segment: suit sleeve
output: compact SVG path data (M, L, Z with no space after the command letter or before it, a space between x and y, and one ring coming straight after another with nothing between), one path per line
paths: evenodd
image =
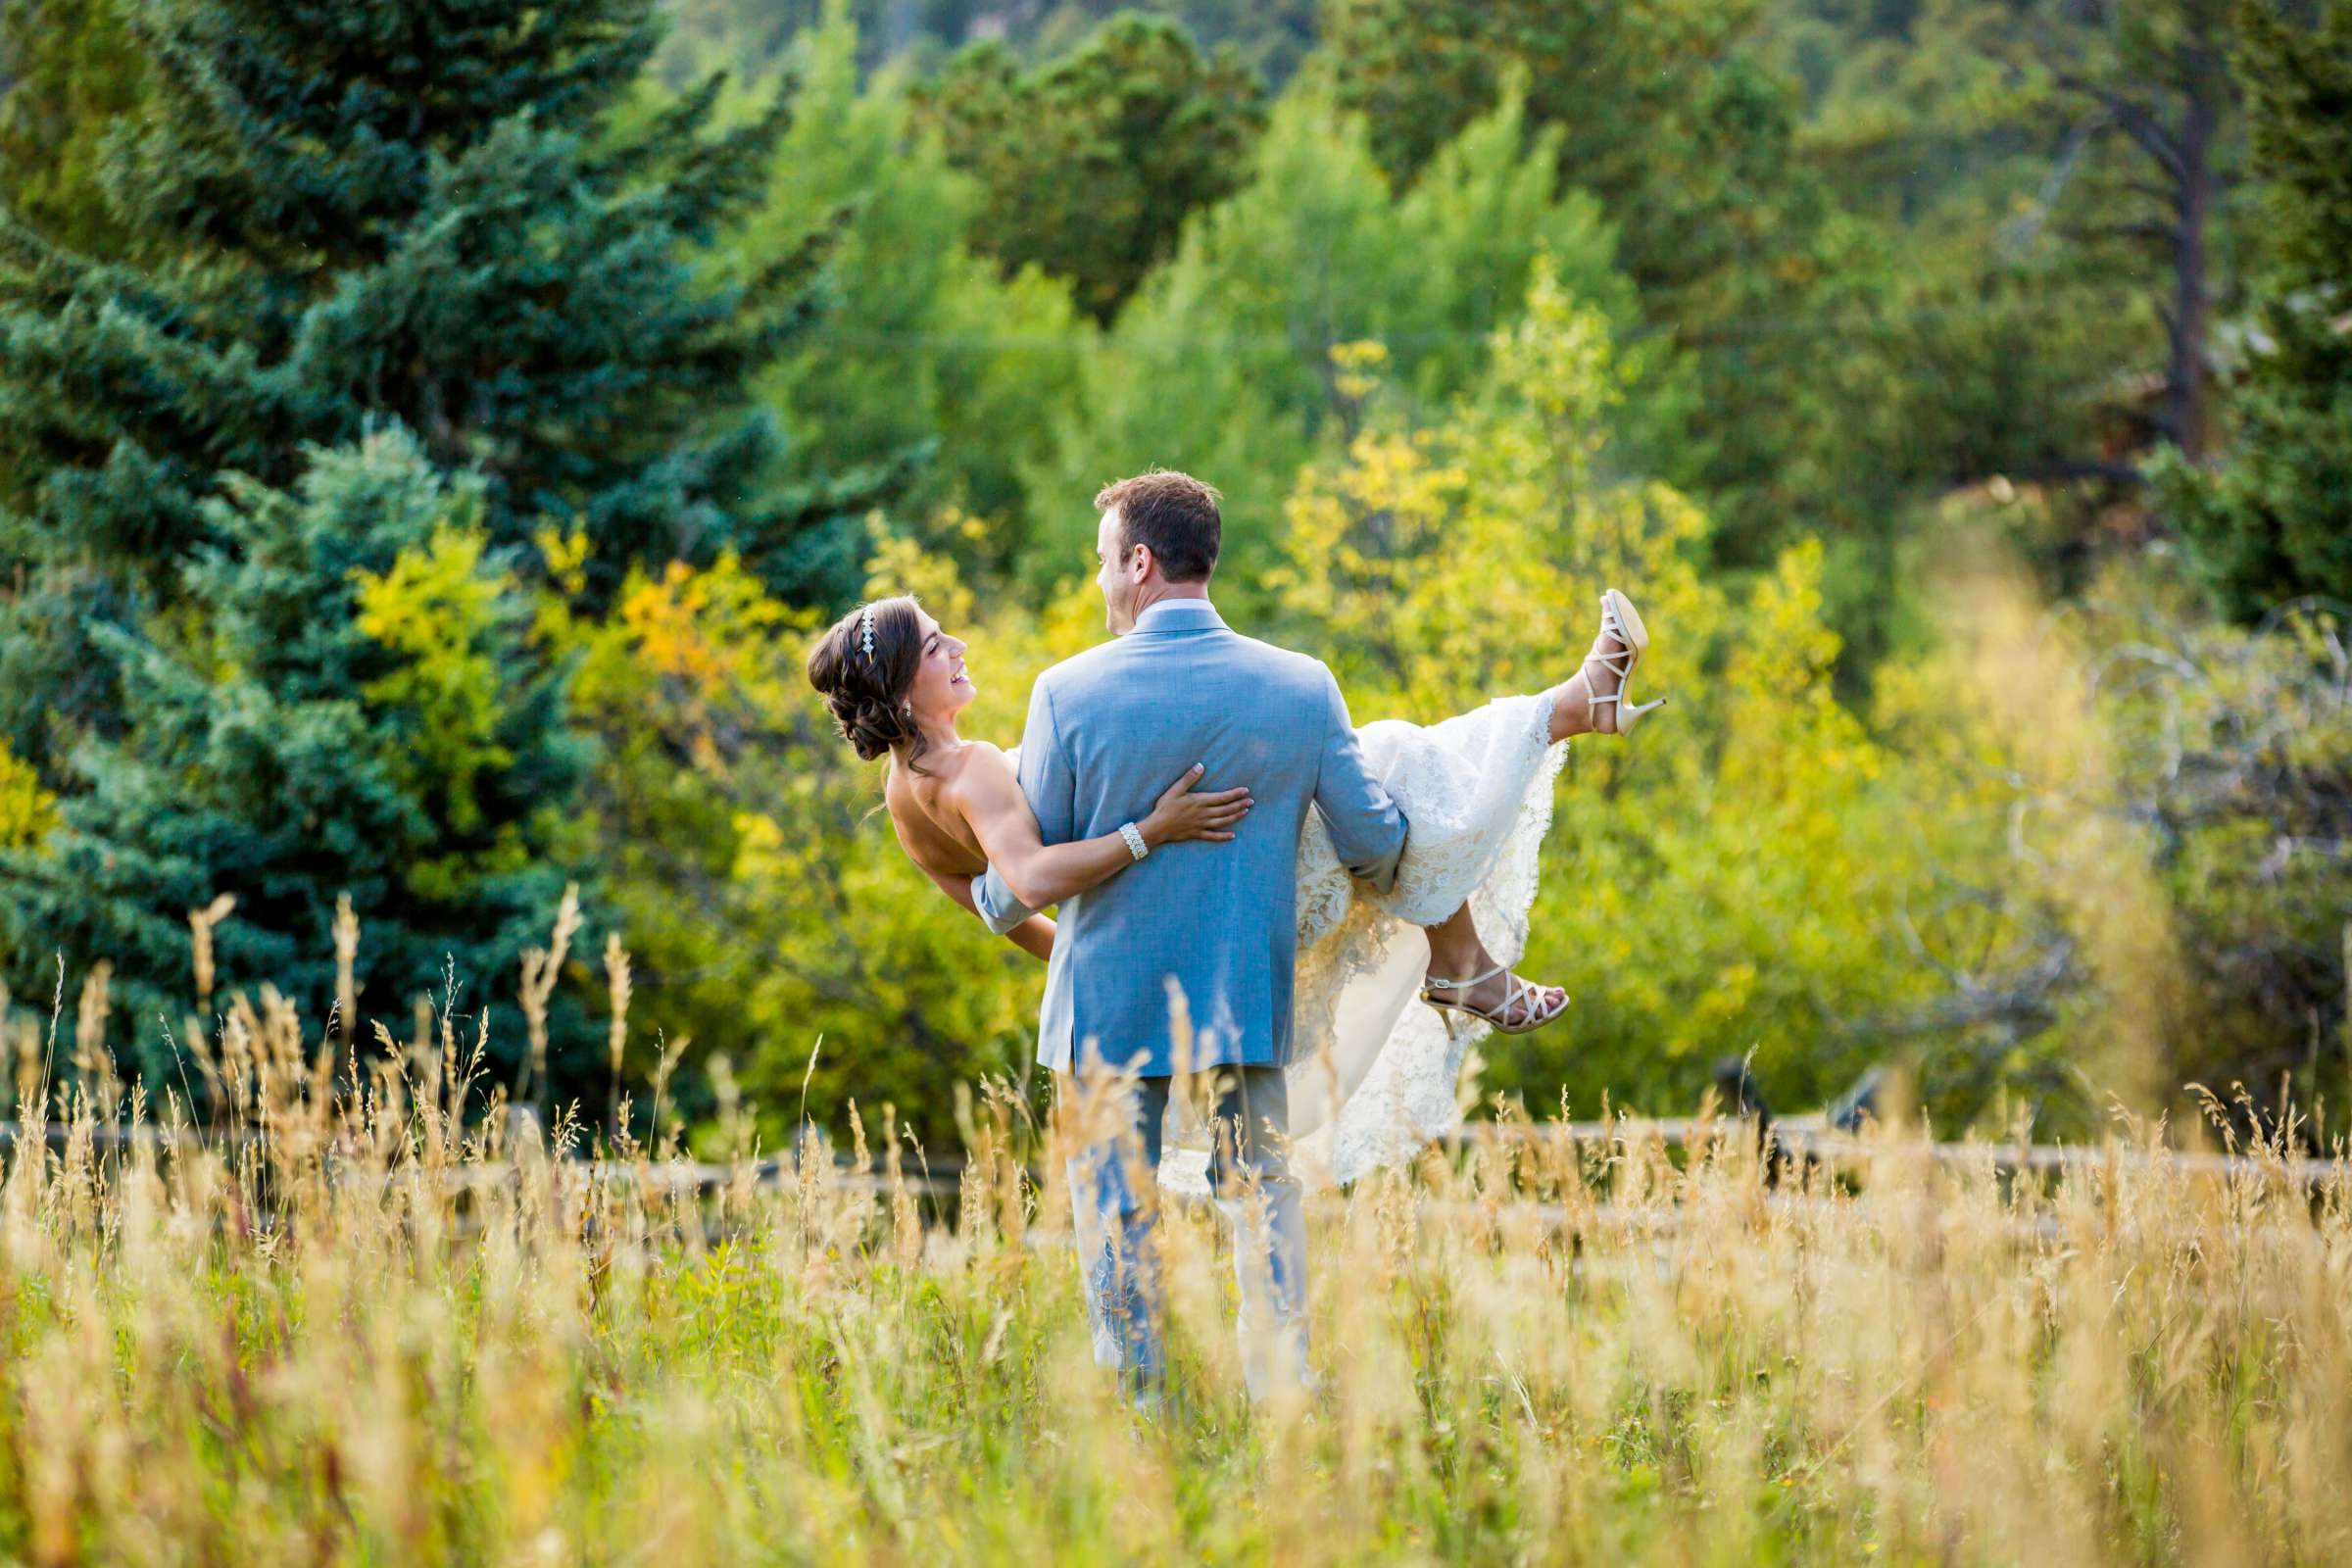
M1336 680L1324 667L1325 731L1314 801L1325 821L1337 856L1352 874L1383 893L1393 888L1408 834L1408 824L1399 808L1368 766Z
M1059 734L1049 681L1041 677L1035 685L1021 744L1018 782L1039 826L1041 842L1050 845L1070 842L1075 836L1075 778ZM973 901L982 919L992 932L1003 936L1038 912L1016 900L994 865L972 884Z

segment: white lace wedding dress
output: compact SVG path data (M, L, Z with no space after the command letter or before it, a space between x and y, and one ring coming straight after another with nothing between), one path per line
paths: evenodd
M1397 720L1375 721L1358 729L1365 756L1411 824L1394 891L1374 896L1341 867L1318 814L1308 812L1298 867L1298 955L1289 1101L1294 1168L1309 1186L1348 1182L1401 1158L1459 1125L1457 1082L1466 1047L1490 1032L1484 1023L1456 1014L1470 1028L1450 1038L1441 1014L1417 1000L1430 952L1423 932L1468 900L1481 937L1496 961L1514 964L1524 952L1542 841L1550 823L1554 781L1567 748L1548 740L1550 698L1541 695L1501 699L1428 728ZM1172 1105L1158 1175L1163 1188L1205 1194L1208 1139L1197 1116Z

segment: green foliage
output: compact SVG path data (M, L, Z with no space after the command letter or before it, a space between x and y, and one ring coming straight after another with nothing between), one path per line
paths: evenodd
M0 205L84 254L113 254L122 247L126 227L106 210L99 172L105 133L113 122L139 109L150 89L146 60L131 38L120 0L7 0L0 8Z
M2082 254L2132 279L2162 335L2147 391L2128 411L2145 435L2198 460L2212 445L2212 319L2226 281L2219 269L2230 237L2222 223L2241 159L2240 120L2229 65L2232 0L2164 0L2102 12L2056 5L2033 8L2000 49L2049 117L2071 121L2069 145L2087 150L2065 215Z
M2221 0L2180 0L2127 7L1987 6L1965 0L1934 0L1896 13L1871 13L1839 29L1833 5L1803 25L1820 65L1819 106L1802 145L1836 172L1839 199L1892 241L1901 277L1925 279L1940 307L1922 322L1928 335L1966 351L1980 326L1984 352L1936 356L1961 373L1951 404L1916 383L1904 395L1916 412L1940 419L1986 416L1963 481L1992 473L2113 480L2132 476L2117 454L2157 439L2200 449L2209 420L2204 370L2212 311L2228 298L2239 135L2224 61L2230 25ZM1889 380L1917 361L1891 357Z
M1326 8L1325 44L1341 103L1367 116L1374 157L1399 181L1443 178L1427 170L1438 149L1516 81L1524 83L1526 123L1549 130L1562 181L1595 195L1620 237L1619 263L1641 291L1642 311L1687 350L1708 418L1703 440L1682 445L1667 475L1701 489L1723 513L1717 550L1731 563L1759 564L1802 523L1848 533L1884 527L1882 513L1842 509L1816 451L1838 428L1820 397L1834 338L1798 327L1798 318L1819 315L1829 209L1820 178L1794 154L1798 104L1791 86L1745 43L1758 8L1652 0L1631 5L1542 0L1335 0Z
M1442 418L1359 435L1343 463L1309 474L1288 507L1282 566L1269 575L1292 635L1335 663L1358 719L1395 713L1429 722L1504 692L1542 690L1573 674L1592 630L1601 587L1628 585L1658 641L1637 687L1675 700L1629 743L1575 741L1544 864L1526 972L1566 986L1578 1001L1568 1019L1538 1036L1487 1044L1488 1086L1523 1095L1548 1113L1563 1092L1580 1113L1596 1113L1602 1093L1643 1106L1693 1102L1721 1054L1754 1050L1764 1078L1801 1098L1833 1092L1884 1048L1864 1032L1825 1032L1824 1017L1860 1017L1912 997L1917 974L1884 961L1884 933L1916 859L1894 843L1902 808L1884 781L1888 761L1829 692L1838 642L1821 622L1819 545L1791 550L1742 602L1700 570L1708 522L1687 497L1627 467L1611 437L1611 406L1645 391L1615 355L1606 318L1539 265L1525 318L1498 335L1488 379Z
M2251 632L2207 624L2158 564L2116 561L2169 521L2237 617L2300 595L2352 598L2352 334L2343 330L2352 13L2059 5L1327 0L1321 55L1269 102L1312 33L1302 2L1031 3L677 0L666 54L648 0L445 10L197 0L0 0L0 968L23 996L37 955L113 958L141 1019L186 992L188 910L234 891L220 970L317 1001L335 894L349 889L368 928L369 1010L396 1011L454 950L465 974L494 985L575 870L637 954L640 1030L702 1043L669 1092L699 1112L748 1087L781 1135L818 1036L811 1099L894 1101L936 1145L963 1078L1026 1071L1037 972L909 867L797 674L821 612L870 585L914 588L974 645L975 733L1009 742L1033 672L1099 635L1080 572L1100 482L1154 463L1193 468L1227 492L1226 612L1340 664L1360 716L1432 717L1572 670L1604 581L1636 593L1661 641L1642 683L1677 699L1631 746L1579 742L1560 800L1529 966L1578 994L1569 1024L1487 1049L1489 1087L1685 1109L1716 1056L1750 1050L1775 1096L1802 1104L1875 1059L1904 1060L1938 1116L2083 1115L2086 1082L2159 1098L2187 1074L2332 1087L2321 1049L2343 1024L2341 656L2317 612ZM560 995L558 1088L606 1082ZM2240 185L2239 90L2249 103L2253 180Z
M1319 652L1338 667L1358 716L1436 719L1507 690L1540 690L1574 671L1602 583L1632 584L1661 639L1642 689L1674 691L1677 704L1631 746L1579 742L1546 856L1529 970L1567 983L1580 1000L1571 1021L1530 1040L1489 1043L1488 1086L1594 1109L1603 1091L1653 1108L1690 1102L1723 1053L1751 1049L1775 1090L1798 1100L1830 1093L1888 1051L1887 1026L1934 1004L1942 982L1895 947L1906 904L1933 884L1936 845L1916 836L1952 799L1940 770L1906 771L1832 695L1838 641L1823 623L1818 546L1796 548L1744 596L1701 573L1708 523L1688 498L1630 467L1627 407L1650 396L1640 363L1615 349L1606 313L1570 291L1558 261L1535 262L1525 317L1494 334L1490 367L1434 407L1391 394L1395 356L1373 342L1343 346L1325 371L1359 422L1344 453L1308 466L1251 575L1220 573L1219 601L1253 630ZM877 782L823 726L793 679L802 620L761 598L741 571L677 572L632 585L617 621L593 635L579 689L607 749L594 835L631 857L618 880L646 973L680 977L662 991L671 1027L733 1044L734 1076L788 1114L820 1033L812 1096L887 1097L936 1139L955 1083L981 1071L1025 1074L1037 966L980 929L904 858L877 813ZM1100 635L1091 588L1075 580L1040 612L971 594L942 556L889 542L875 563L873 592L917 589L940 620L967 638L982 690L965 733L1010 742L1034 672ZM1961 1026L1903 1047L1915 1062L1961 1035L1959 1086L1937 1108L1972 1114L2001 1086L2049 1087L2057 1040L2039 1027L1992 1052Z
M415 439L394 431L346 449L316 452L292 492L238 477L204 507L213 545L180 566L176 609L99 638L120 668L121 739L83 746L54 832L0 858L13 892L0 912L0 949L19 961L59 951L77 973L103 958L117 965L116 1001L141 1022L134 1051L155 1084L177 1079L152 1022L178 1017L190 994L188 913L228 893L236 907L215 938L220 989L268 982L323 1013L336 901L346 896L368 934L364 993L372 1011L397 1015L417 993L441 991L448 961L466 984L505 974L556 906L566 875L552 851L585 756L566 728L562 680L532 645L531 605L502 555L486 551L489 487L480 479L445 480ZM559 1058L559 1082L583 1081Z
M763 76L786 66L795 47L807 33L826 24L834 13L854 27L860 44L856 63L860 73L879 67L888 48L887 0L677 0L664 7L670 25L654 64L666 87L681 92L718 70L729 72L741 80Z
M505 5L457 17L331 6L286 11L240 0L157 0L131 14L137 42L159 61L152 111L111 138L107 186L151 265L100 263L24 220L0 228L0 562L47 572L43 586L70 593L80 570L152 586L210 541L202 504L227 466L279 486L293 482L303 443L341 444L386 416L401 420L447 468L480 465L488 474L491 534L514 544L547 512L586 526L614 571L637 554L707 553L732 540L791 580L797 514L782 496L755 509L738 505L768 459L774 433L746 383L794 329L797 282L787 268L717 289L699 278L692 250L749 203L779 125L773 119L708 137L709 95L688 96L617 146L595 140L658 30L643 0L554 12Z
M484 570L484 540L477 528L443 526L424 545L404 547L388 571L355 570L357 630L396 660L392 667L359 687L364 700L403 718L405 731L387 733L385 759L409 795L437 795L431 803L460 834L476 832L484 823L476 793L486 776L505 773L516 758L500 740L507 674L499 662L514 652L514 585L511 574Z
M2307 30L2284 22L2267 5L2242 8L2240 71L2246 82L2265 266L2258 295L2259 335L2249 346L2243 383L2234 397L2235 440L2226 459L2210 473L2176 461L2162 473L2166 498L2213 586L2231 615L2256 618L2281 602L2310 594L2352 604L2352 294L2346 288L2345 258L2352 255L2352 5L2334 0L2319 29Z
M801 482L820 482L825 469L891 467L899 477L898 507L916 517L955 508L989 519L988 532L973 542L952 529L942 539L1002 570L1024 544L1022 473L1048 450L1059 412L1072 400L1091 328L1078 318L1064 284L1029 268L1009 279L964 241L983 210L973 181L948 168L934 140L911 137L906 102L895 80L858 86L856 29L838 17L803 38L790 104L792 127L777 147L766 197L729 248L745 265L820 240L828 246L818 322L781 354L760 387L796 440L786 470ZM843 540L854 567L861 534Z
M1525 75L1529 118L1534 123L1572 126L1575 142L1559 150L1577 182L1615 192L1642 175L1633 168L1643 156L1664 159L1674 150L1654 142L1659 115L1685 115L1719 47L1754 15L1752 5L1726 11L1677 0L1648 0L1634 6L1509 0L1502 4L1407 4L1400 0L1329 0L1323 22L1323 40L1342 100L1370 121L1374 156L1402 182L1413 178L1467 123L1493 106L1514 69Z
M1662 0L1624 5L1335 0L1326 8L1325 46L1341 98L1367 113L1382 165L1406 177L1516 71L1528 72L1530 123L1559 125L1564 177L1599 194L1646 317L1688 351L1706 416L1661 470L1706 500L1719 563L1756 568L1790 539L1819 533L1831 547L1825 585L1856 677L1919 625L1905 544L1939 492L2007 474L2084 487L2046 556L2074 567L2110 487L2137 483L2130 450L2153 435L2194 443L2207 418L2201 371L2209 300L2226 286L2228 191L2234 145L2218 0L2118 8L1942 0L1888 8L1785 0L1718 8Z
M1100 24L1124 13L1163 18L1181 26L1204 50L1230 46L1243 62L1277 86L1288 79L1314 42L1317 0L834 0L858 30L858 67L869 74L904 65L926 71L968 42L1000 38L1031 60L1049 59L1080 46ZM665 78L679 86L713 68L759 75L774 67L831 13L828 0L668 0L672 31L657 62Z
M1534 257L1547 252L1570 290L1620 316L1631 311L1630 290L1610 271L1611 235L1592 200L1559 189L1551 141L1526 146L1517 101L1510 98L1442 154L1435 176L1396 194L1372 161L1363 124L1304 90L1285 97L1257 150L1250 183L1190 226L1178 253L1122 314L1087 366L1083 391L1050 466L1037 472L1030 514L1054 522L1025 565L1037 577L1058 576L1092 549L1085 500L1104 480L1156 464L1214 477L1227 496L1225 594L1248 603L1279 540L1280 504L1305 464L1333 453L1362 422L1361 397L1336 378L1331 350L1363 339L1387 345L1398 393L1423 402L1442 401L1464 387L1480 367L1487 331L1516 313Z
M39 840L54 823L55 797L43 788L35 770L9 751L5 744L0 742L0 850L22 848Z
M1915 652L1933 637L1917 568L1918 542L1936 528L1936 499L1952 490L2026 481L2051 486L2030 546L2054 578L2081 572L2118 495L2136 482L2133 450L2146 434L2143 387L2166 351L2157 303L2163 279L2138 229L2151 213L2132 149L2079 93L2060 88L2052 65L2091 71L2098 29L2046 7L1991 7L1965 0L1857 9L1832 0L1789 0L1767 7L1751 47L1804 91L1806 108L1790 146L1835 205L1801 315L1766 316L1731 330L1812 339L1820 347L1791 395L1806 416L1786 461L1767 467L1788 520L1828 533L1830 612L1847 641L1847 695L1891 647ZM2101 78L2124 87L2131 78L2118 63L2098 62Z
M39 891L11 902L4 944L12 969L56 947L121 964L137 1013L185 985L185 911L234 892L240 913L220 937L223 974L306 995L336 893L388 934L376 1002L397 1008L454 953L498 965L550 917L564 877L549 848L577 773L557 684L534 675L520 623L527 540L550 525L592 546L567 592L592 608L617 588L632 562L737 555L794 592L840 591L858 580L834 542L856 531L843 489L811 468L780 482L778 429L753 381L804 327L809 251L710 261L710 249L756 205L785 124L779 112L718 125L715 84L652 107L631 99L661 26L649 0L447 8L144 0L123 12L130 50L152 60L138 113L108 127L100 180L125 240L92 252L54 204L0 217L0 738L60 797L57 831L18 862ZM414 522L443 491L460 499L443 534Z
M1008 275L1031 264L1070 282L1079 305L1104 320L1131 295L1149 270L1172 251L1186 216L1231 192L1241 177L1263 116L1259 81L1228 54L1203 60L1180 26L1125 13L1102 25L1080 46L1031 71L1003 43L980 44L959 54L916 97L920 122L938 134L952 164L973 174L981 189L986 217L971 229L971 243L1000 260Z
M2348 728L2329 701L2324 626L2281 637L2217 636L2128 578L2102 584L2099 602L2132 607L2051 629L2035 585L1984 570L1998 547L1964 506L1942 515L1968 570L1923 576L1940 621L1930 653L1881 662L1869 724L1835 690L1842 647L1829 620L1826 549L1800 541L1744 586L1706 567L1709 520L1690 498L1645 474L1618 433L1652 391L1599 311L1539 260L1524 312L1494 335L1484 369L1443 403L1396 396L1390 354L1375 342L1343 346L1327 372L1359 420L1343 451L1307 465L1256 573L1217 592L1246 626L1331 660L1358 716L1436 720L1496 694L1543 689L1574 672L1604 583L1633 590L1657 640L1638 686L1675 700L1630 743L1576 741L1544 857L1525 971L1568 986L1577 1006L1549 1031L1484 1045L1484 1087L1592 1113L1603 1098L1660 1112L1692 1105L1725 1055L1747 1055L1779 1104L1820 1103L1872 1064L1907 1067L1940 1125L2032 1112L2046 1131L2086 1132L2105 1090L2160 1104L2185 1081L2292 1069L2303 1094L2333 1091L2341 1073L2305 1050L2342 1020L2340 930L2352 894L2334 858ZM802 702L792 723L721 717L667 751L699 760L674 821L604 833L696 858L638 883L677 943L662 961L682 968L743 940L762 963L693 970L698 1038L749 993L779 1029L739 1064L741 1078L792 1102L821 1026L817 1083L939 1111L956 1080L982 1068L1020 1071L1037 970L1006 946L990 944L900 856L872 812L878 790ZM875 564L875 591L912 586L970 646L984 691L965 733L1009 742L1034 669L1096 636L1090 591L1075 582L1041 614L963 590L942 560L894 543ZM614 736L654 730L682 704L673 690L604 720ZM622 820L665 795L652 761L609 790ZM680 582L660 622L701 630L728 623ZM644 633L619 669L642 666L660 640ZM775 639L747 626L744 650Z
M1032 16L1020 17L1016 6L1010 37L1033 54L1048 55L1074 46L1088 30L1124 12L1159 17L1181 25L1203 49L1229 48L1277 87L1287 81L1315 43L1317 0L1059 0L1025 8ZM1007 10L991 0L934 0L934 14L945 18L958 12L973 17L993 13L992 20L1004 21Z

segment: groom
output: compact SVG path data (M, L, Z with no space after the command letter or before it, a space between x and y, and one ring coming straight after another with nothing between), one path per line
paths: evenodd
M1162 1118L1176 1074L1199 1073L1216 1141L1209 1179L1234 1226L1244 1368L1251 1396L1305 1376L1305 1239L1299 1190L1286 1156L1298 840L1309 806L1322 813L1341 862L1381 890L1393 884L1408 823L1364 761L1336 680L1318 661L1241 636L1224 625L1206 593L1222 540L1217 492L1186 474L1152 470L1099 493L1098 576L1113 640L1049 669L1035 684L1020 754L1019 781L1048 845L1108 834L1145 815L1167 781L1201 763L1200 789L1249 786L1253 807L1230 844L1190 841L1136 855L1141 863L1062 905L1040 1018L1040 1062L1060 1074L1066 1100L1111 1101L1069 1166L1098 1360L1116 1360L1134 1390L1154 1390L1163 1372L1153 1234ZM1000 933L1027 916L993 868L973 886L981 915Z

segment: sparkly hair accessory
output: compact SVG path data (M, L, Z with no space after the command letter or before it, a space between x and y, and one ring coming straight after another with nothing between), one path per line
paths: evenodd
M860 646L862 654L869 660L873 657L874 645L874 607L870 602L863 607L861 618Z

